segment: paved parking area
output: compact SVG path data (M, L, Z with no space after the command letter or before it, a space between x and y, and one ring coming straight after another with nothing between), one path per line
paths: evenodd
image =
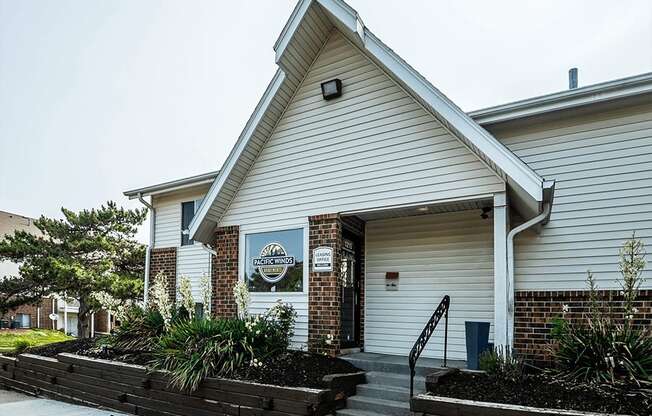
M37 398L20 393L0 389L0 415L39 416L129 416L122 413L111 411L94 409L89 407L74 405L47 399Z

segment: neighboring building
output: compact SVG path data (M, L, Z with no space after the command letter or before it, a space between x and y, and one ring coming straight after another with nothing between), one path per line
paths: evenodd
M585 280L587 268L593 271L601 288L611 290L617 301L618 250L634 230L649 246L652 242L652 73L515 102L465 114L364 26L357 13L341 0L300 0L274 47L279 68L220 171L124 193L131 198L151 196L154 211L149 276L164 268L170 278L211 272L213 315L232 316L236 313L231 289L237 280L247 280L252 294L252 312L263 311L278 299L293 303L299 315L294 341L311 349L337 353L348 348L406 356L443 295L450 295L449 358L465 359L464 321L491 322L491 338L496 344L513 345L530 359L541 360L551 321L565 303L580 309L586 302ZM650 265L645 271L641 324L652 324ZM423 355L440 358L443 345L442 337L434 336ZM211 246L216 253L210 260L200 241ZM190 249L184 243L186 237L195 241Z
M24 305L10 311L0 318L7 322L17 322L20 328L34 328L62 330L72 335L77 335L77 321L78 305L76 301L67 302L55 295L42 298L40 303ZM34 219L21 215L0 211L0 239L19 230L35 234L41 234L40 230L34 225ZM18 276L20 265L9 261L0 261L0 279L10 276ZM105 317L106 312L102 311L95 316L94 332L108 332L109 328L107 323L111 316ZM52 320L53 311L57 318Z

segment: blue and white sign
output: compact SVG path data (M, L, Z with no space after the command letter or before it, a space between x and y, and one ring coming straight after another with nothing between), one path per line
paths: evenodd
M287 252L283 246L280 243L274 242L268 244L263 247L260 253L260 256L252 259L253 266L258 269L262 278L269 283L276 283L283 279L289 267L294 266L295 264L295 256L287 256Z

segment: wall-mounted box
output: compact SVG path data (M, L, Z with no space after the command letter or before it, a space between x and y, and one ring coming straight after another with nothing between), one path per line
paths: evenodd
M386 291L397 291L399 286L398 287L399 279L399 273L397 272L386 272L385 281L386 287L385 285Z

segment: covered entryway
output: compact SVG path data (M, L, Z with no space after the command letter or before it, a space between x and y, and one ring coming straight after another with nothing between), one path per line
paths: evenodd
M424 326L444 296L449 295L451 299L449 315L448 340L448 359L455 360L466 360L465 321L490 322L490 341L493 340L495 310L494 305L494 238L493 199L480 199L461 203L413 207L356 214L365 221L364 268L364 352L395 355L407 357ZM443 358L443 321L432 337L423 353L422 357Z

